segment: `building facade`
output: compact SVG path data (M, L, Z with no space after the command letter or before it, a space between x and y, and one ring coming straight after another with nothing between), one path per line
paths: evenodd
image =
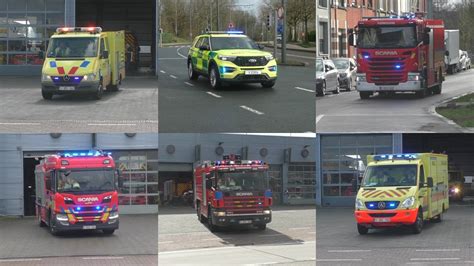
M243 159L262 160L270 166L269 177L269 183L272 190L275 204L314 204L316 195L315 188L315 165L314 138L302 137L267 136L227 134L159 134L160 141L159 180L160 200L161 204L172 204L173 200L180 197L186 191L193 189L193 169L200 161L209 160L221 160L224 154L240 154Z
M123 185L119 189L119 201L121 213L156 213L158 206L158 134L154 133L144 134L128 134L113 133L109 134L0 134L0 167L2 171L0 178L0 216L5 215L31 216L35 214L35 180L34 171L35 167L46 154L52 154L65 151L98 149L110 152L120 170Z
M146 67L153 67L157 43L156 32L156 14L155 10L158 5L158 0L139 0L133 1L127 0L5 0L0 0L0 75L40 75L43 60L40 56L40 52L45 52L48 44L49 37L55 32L58 27L69 26L101 26L105 31L124 30L131 32L136 38L140 46L140 65Z
M329 0L316 0L316 45L317 57L322 56L329 56L330 43L329 32L330 32L329 25L330 25L329 20Z

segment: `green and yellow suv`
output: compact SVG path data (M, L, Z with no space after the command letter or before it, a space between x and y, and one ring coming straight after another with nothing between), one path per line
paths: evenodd
M262 51L262 47L257 44L241 32L233 31L227 32L209 32L196 37L189 51L187 63L188 65L188 75L191 80L196 80L200 75L208 77L211 85L214 89L220 88L223 83L261 83L262 86L268 88L273 87L277 78L277 63L271 53Z

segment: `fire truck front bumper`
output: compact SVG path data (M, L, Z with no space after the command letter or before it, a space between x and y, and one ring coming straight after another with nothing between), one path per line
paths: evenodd
M85 230L115 230L119 228L119 217L112 219L107 219L105 222L99 221L74 222L70 222L58 215L56 215L56 220L53 226L55 227L56 231L60 232L64 231Z
M409 81L402 83L397 84L399 85L376 85L375 83L371 83L364 81L357 81L356 85L357 91L362 92L412 92L419 91L423 89L422 84L420 81Z
M228 226L251 225L258 225L270 223L272 219L271 211L269 209L266 213L250 214L226 214L225 212L215 211L212 218L215 225L220 226Z

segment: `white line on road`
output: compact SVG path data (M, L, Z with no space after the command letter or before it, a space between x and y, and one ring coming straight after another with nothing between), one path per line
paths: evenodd
M183 82L186 84L190 86L195 86L193 84L188 82Z
M206 93L216 98L221 98L223 97L219 95L209 91L206 92Z
M313 90L300 87L296 87L294 88L302 91L305 91L313 93L316 91Z
M441 261L439 260L448 261L460 260L460 258L412 258L409 260L414 261Z
M180 53L180 51L183 47L184 48L186 47L184 46L177 49L177 54L183 58L187 58L188 57Z
M177 77L173 75L170 75L171 78L176 79L177 79Z
M41 125L41 123L36 123L20 122L3 122L5 123L0 123L0 125Z
M111 260L118 259L122 259L125 257L84 257L81 259L88 260Z
M161 73L166 74L166 72L162 70L160 70Z
M420 249L415 251L419 252L457 252L461 250L459 249Z
M253 113L254 113L258 115L263 115L264 113L257 110L251 108L244 105L241 105L243 106L239 106L242 108Z
M362 261L362 259L316 259L317 262L349 262Z
M324 115L320 115L316 117L316 125L324 116Z
M328 250L329 253L349 253L364 252L371 252L371 250Z
M96 123L98 124L87 124L90 126L136 126L136 124L100 124Z
M27 259L0 259L0 263L7 262L19 262L36 261L40 261L43 259L39 258L29 258Z
M300 227L296 228L290 228L287 230L304 230L311 229L311 227Z

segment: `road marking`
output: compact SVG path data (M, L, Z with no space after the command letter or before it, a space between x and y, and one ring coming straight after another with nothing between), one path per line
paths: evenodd
M320 115L316 117L316 125L324 116L324 115Z
M311 229L311 227L301 227L297 228L289 228L289 230L302 230Z
M125 257L84 257L81 259L88 260L109 260L118 259L122 259Z
M349 262L362 261L362 259L316 259L317 262Z
M439 261L437 260L449 261L460 260L460 258L412 258L409 260L414 261Z
M333 253L349 253L364 252L371 252L371 250L329 250L326 252Z
M244 105L241 105L243 106L239 106L242 108L253 113L254 113L258 115L263 115L264 113L257 110L251 108Z
M302 91L305 91L313 93L316 91L312 90L300 87L296 87L294 88Z
M162 70L160 70L161 73L166 74L166 72Z
M176 79L177 79L177 77L173 75L170 75L171 78Z
M39 258L29 258L27 259L0 259L0 263L7 262L18 262L35 261L40 261L43 259Z
M92 123L87 125L92 126L136 126L136 124L103 124L95 123L97 124Z
M206 92L206 93L216 98L222 98L222 96L221 96L209 91Z
M193 84L188 82L183 82L186 84L190 86L195 86Z
M3 122L5 123L0 123L0 125L41 125L41 123L37 123L21 122Z
M183 46L177 49L177 54L181 57L187 59L187 56L184 55L180 53L180 51L181 49L186 47L187 46Z
M457 252L461 250L459 249L420 249L415 251L419 252Z

